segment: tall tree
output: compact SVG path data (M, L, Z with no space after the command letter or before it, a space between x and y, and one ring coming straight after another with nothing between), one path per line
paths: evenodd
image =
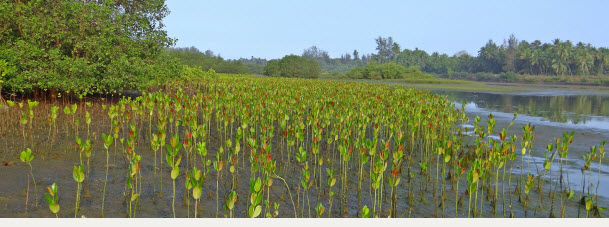
M484 67L487 72L498 73L502 71L504 61L502 60L503 56L502 49L498 46L490 39L485 46L480 49L478 57L483 61Z
M382 64L388 62L392 57L393 40L392 37L384 38L380 36L379 37L375 39L375 40L377 44L376 51L377 49L377 61Z
M505 65L506 69L505 71L511 72L515 72L514 62L516 57L516 50L518 43L518 41L514 34L511 34L508 40L507 41L507 45L505 48Z
M398 43L394 42L392 46L392 59L395 59L397 56L401 51L400 45Z

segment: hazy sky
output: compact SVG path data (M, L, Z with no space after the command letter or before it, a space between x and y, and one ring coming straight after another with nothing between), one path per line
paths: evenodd
M171 13L164 21L170 37L178 38L177 47L187 47L194 46L203 51L210 49L224 57L232 59L253 56L271 59L290 54L302 54L303 50L313 45L329 52L331 57L338 57L342 54L356 49L361 53L374 53L376 45L374 39L379 36L391 37L404 48L413 49L417 47L431 53L435 51L452 55L462 49L475 56L480 48L490 39L500 44L512 33L520 40L550 42L556 38L578 42L590 43L597 47L609 47L609 1L578 0L528 1L493 1L489 0L471 1L452 0L402 1L377 0L361 1L305 0L300 1L284 0L260 1L200 0L166 0Z

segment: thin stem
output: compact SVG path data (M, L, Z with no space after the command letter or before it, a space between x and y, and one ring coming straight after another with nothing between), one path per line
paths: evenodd
M80 183L77 183L76 201L75 208L75 214L74 218L77 218L77 214L78 208L80 197Z
M102 204L101 217L104 217L104 213L105 197L106 188L108 176L109 162L109 152L107 147L106 150L106 174L104 183L104 187L102 200Z

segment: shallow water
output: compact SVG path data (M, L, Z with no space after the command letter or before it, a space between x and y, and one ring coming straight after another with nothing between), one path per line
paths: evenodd
M67 125L59 124L56 134L48 138L46 124L38 124L33 137L23 141L19 126L14 125L0 136L0 164L0 217L25 217L25 206L28 167L18 161L18 149L26 143L32 142L36 156L32 164L38 187L30 186L28 217L53 217L43 198L44 188L54 182L58 184L61 209L59 217L73 217L77 184L72 178L72 166L78 163L79 157L74 147L74 135L66 130ZM529 122L536 126L533 157L524 161L533 165L525 170L537 175L535 164L541 169L544 147L565 132L575 130L576 134L568 159L569 167L563 172L568 173L569 184L576 192L575 197L559 205L558 195L552 213L550 200L547 195L549 184L544 183L541 195L534 189L530 195L530 207L525 209L517 193L513 193L522 166L520 162L515 162L511 182L500 181L496 193L499 199L496 203L497 214L493 214L491 210L493 199L486 196L479 205L484 217L504 217L512 203L514 217L548 217L550 213L558 215L558 207L564 207L567 217L585 216L585 211L577 202L581 186L581 155L592 145L598 144L602 139L607 139L608 129L597 124L584 124L595 119L607 122L607 97L603 96L600 103L586 98L570 99L571 94L566 100L587 100L591 115L574 103L561 105L576 106L570 112L579 113L581 121L563 122L553 121L543 115L547 110L527 112L517 109L521 113L509 133L520 135L519 127ZM465 192L467 181L461 176L459 190L453 190L453 184L447 182L446 189L445 212L440 209L437 198L442 195L433 196L433 180L436 175L436 168L430 168L428 177L421 178L416 158L411 164L403 165L402 181L397 189L397 210L401 217L468 217L468 196ZM156 167L158 176L154 175L154 153L149 149L150 139L146 134L148 127L143 123L136 151L142 155L142 191L136 217L173 217L172 206L172 185L166 163L163 171ZM535 101L526 101L526 94L463 93L460 99L458 95L446 93L457 102L467 103L466 110L470 120L462 127L470 127L476 115L483 116L483 123L488 113L493 113L497 122L496 130L507 127L513 115L514 107L534 109ZM96 148L91 158L90 196L83 196L77 216L101 217L101 201L105 171L105 153L99 133L110 131L108 119L97 104L90 110L95 113L91 129L98 134L91 137ZM298 210L298 217L309 217L309 205L313 217L318 193L314 185L309 193L306 203L299 191L301 167L292 159L289 169L281 174L286 179L290 192L279 179L270 189L270 201L281 203L279 217L294 217L291 194ZM128 195L125 186L126 173L128 166L122 154L123 150L119 147L118 154L110 149L110 171L105 203L105 217L125 217L128 210ZM229 175L226 169L219 184L215 185L216 173L211 170L204 184L204 194L199 211L199 217L216 217L216 189L219 194L219 218L227 214L221 207L231 189L230 181L226 180ZM355 217L360 209L357 201L358 175L350 173L347 177L345 215L339 212L340 203L338 194L340 183L335 184L332 217ZM243 162L237 168L240 173L237 184L237 194L239 198L235 207L235 217L245 217L249 192L249 166ZM184 177L176 182L175 204L177 217L193 217L194 200L184 200ZM606 208L609 203L607 162L603 161L599 205ZM374 192L370 188L367 164L363 172L362 205L372 206ZM213 130L217 127L211 126L208 157L212 157L219 146L219 132ZM326 209L325 217L330 212L328 204L329 197L327 187L322 187L318 194ZM382 216L388 216L390 189L385 183ZM591 182L597 182L596 174L599 168L597 162L591 165ZM163 176L163 195L158 194L159 178ZM408 165L416 176L408 182ZM510 108L501 109L504 100L508 100ZM409 192L415 196L411 204L407 197ZM61 115L64 119L57 122L71 122L67 116ZM458 200L463 202L455 212L455 204ZM551 172L556 177L557 163ZM327 178L324 173L322 180L324 186ZM603 217L609 216L608 211L603 211ZM476 97L491 97L485 101ZM356 166L350 166L350 171L357 170ZM484 105L494 101L500 104ZM79 136L86 138L84 131ZM590 192L596 193L595 186ZM599 94L579 94L595 96ZM516 100L525 100L519 104ZM277 140L274 147L279 147Z
M562 171L569 173L569 184L580 192L582 188L582 174L581 169L584 163L581 156L590 150L590 146L599 145L602 140L609 140L609 93L585 91L551 90L541 90L532 92L506 93L447 91L432 91L435 93L444 95L453 100L458 107L465 103L465 109L470 121L463 126L472 127L475 116L481 116L481 124L485 124L488 115L492 114L497 121L495 132L491 137L496 136L500 129L507 127L513 118L515 112L519 113L508 134L522 135L521 127L529 123L535 127L536 138L533 142L533 158L529 159L541 169L547 144L555 142L555 138L561 138L563 133L575 131L574 139L570 147L567 159L569 168ZM609 199L609 163L606 156L601 165L599 195ZM591 192L596 192L596 186L598 179L599 164L598 159L589 167L592 172L590 181L594 182ZM552 166L553 170L559 170L558 160ZM530 173L537 174L536 168L532 167ZM586 172L586 181L588 181L588 172Z

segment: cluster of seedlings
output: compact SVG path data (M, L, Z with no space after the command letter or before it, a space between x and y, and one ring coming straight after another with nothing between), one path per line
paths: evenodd
M567 155L575 133L566 133L541 152L532 149L535 137L533 125L524 125L519 135L508 135L512 122L506 129L496 130L494 117L489 115L484 125L480 117L474 118L473 129L462 126L469 121L462 107L457 107L444 97L421 90L351 82L323 82L299 79L257 78L246 76L217 76L172 81L157 90L145 92L136 97L124 97L116 101L105 100L59 104L9 100L0 103L8 107L0 123L0 131L4 136L11 133L22 136L20 160L28 167L25 206L26 217L30 194L39 194L32 165L35 155L56 150L60 142L73 141L73 150L60 152L77 152L79 159L74 161L72 175L75 182L61 182L61 188L76 188L74 217L78 217L80 201L101 190L101 200L93 203L102 218L108 196L118 196L106 193L106 186L124 178L125 217L138 217L143 200L171 200L171 216L176 217L176 200L182 192L187 217L202 217L203 211L215 205L214 217L390 217L403 217L419 209L424 209L428 217L517 217L515 209L521 209L526 217L531 216L568 217L580 216L564 212L570 199L574 200L575 190L563 170L568 168ZM579 190L584 217L598 216L604 208L599 206L598 195L602 163L605 153L604 142L595 146L583 157L585 165L581 168L583 189ZM68 217L60 208L70 206L59 197L57 184L53 183L44 195L49 205L50 215ZM104 178L92 178L91 171L100 160L104 161ZM531 162L533 152L545 158L542 168ZM594 182L591 164L598 161L598 181ZM103 181L103 188L92 190L94 180ZM171 182L171 191L163 190L164 182ZM30 179L34 182L34 193L30 192ZM151 166L152 171L142 171L143 166ZM3 154L15 154L7 148ZM103 159L93 159L96 154Z

